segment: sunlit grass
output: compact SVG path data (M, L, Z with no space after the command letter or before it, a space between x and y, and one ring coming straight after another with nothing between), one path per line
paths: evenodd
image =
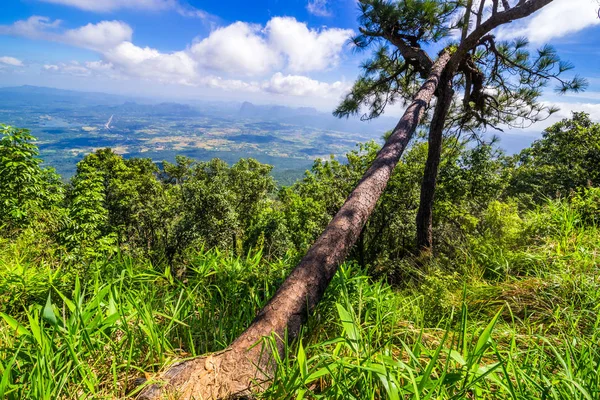
M519 243L496 248L480 242L459 252L455 259L439 260L427 267L424 279L393 287L351 263L341 268L301 336L278 357L278 367L273 385L259 397L267 399L498 399L600 399L600 339L598 254L600 239L595 225L583 224L566 204L552 203L525 218L521 233L528 236ZM176 360L221 350L243 331L286 276L293 262L266 262L259 251L240 258L214 251L199 251L177 270L119 256L85 265L62 264L31 256L25 246L1 243L0 254L0 399L48 399L121 398L131 396L137 379L158 372ZM507 271L499 275L497 265L508 265ZM491 275L484 268L495 268Z

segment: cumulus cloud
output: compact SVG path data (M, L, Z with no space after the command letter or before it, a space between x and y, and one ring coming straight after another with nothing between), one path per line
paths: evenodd
M19 67L23 66L23 62L20 60L16 58L8 56L4 56L0 57L0 64L8 65L11 66L15 67Z
M133 32L131 28L126 23L119 21L102 21L96 24L90 24L74 29L64 30L60 30L61 21L39 16L32 16L26 20L18 21L10 25L0 25L0 34L6 34L16 36L21 36L33 39L39 39L53 41L90 49L98 51L102 51L113 47L124 41L131 40Z
M17 21L11 25L0 25L0 34L26 37L32 39L48 39L59 26L61 24L61 20L56 20L52 21L50 18L41 16L32 16L26 20Z
M261 26L237 22L228 26L215 30L206 38L194 44L191 48L191 52L201 65L212 70L224 71L231 73L240 73L246 75L257 75L266 73L279 65L281 61L278 53L271 48L261 33Z
M88 77L92 75L92 71L85 66L75 61L69 63L47 64L43 66L44 70L49 72L66 74L74 76L83 77Z
M103 21L96 24L88 24L82 27L76 29L68 30L56 38L60 41L77 46L101 51L107 49L112 48L126 41L131 41L133 32L131 27L125 23L120 21Z
M212 16L208 13L202 10L196 8L186 3L182 3L176 0L39 0L43 2L73 7L87 11L98 12L110 12L122 9L131 9L157 11L173 10L184 16L191 17L196 17L209 20Z
M238 22L214 31L206 38L199 41L192 46L191 51L200 64L210 69L249 75L260 75L271 71L284 65L292 72L305 72L325 69L337 65L344 45L352 34L351 30L332 28L317 30L313 29L291 17L274 17L264 27Z
M546 106L558 108L560 110L553 114L548 118L542 121L537 122L523 129L517 129L516 132L534 133L538 133L558 122L567 118L571 118L573 112L584 112L590 115L591 119L596 122L600 122L600 103L595 103L580 101L571 102L559 101L546 101L542 103Z
M309 29L306 24L289 17L274 17L266 24L266 31L272 48L284 54L287 58L289 69L294 72L321 70L338 65L341 50L352 34L352 30L333 28L319 30Z
M331 16L331 12L328 10L327 5L327 0L309 0L306 7L309 13L310 13L317 16L322 16L324 17Z
M147 47L139 47L130 42L123 42L114 48L104 53L106 61L124 73L130 76L146 79L154 79L163 82L175 83L188 85L192 84L197 76L197 63L190 57L188 53L182 51L169 53L162 53L155 49Z
M207 76L197 79L197 86L203 86L211 88L237 92L241 91L246 92L259 92L261 89L260 85L256 82L248 82L240 80L232 79L223 79L222 77L214 76Z
M339 81L332 83L323 82L299 75L287 75L277 72L269 79L261 81L245 81L237 79L228 79L213 75L202 75L198 73L192 73L191 69L187 71L173 70L172 68L179 68L174 57L171 63L162 64L166 55L157 54L151 49L136 48L138 49L130 49L135 55L117 63L97 61L82 63L74 61L69 63L47 64L43 66L43 70L48 73L56 73L79 77L100 76L119 79L136 78L146 79L155 82L180 84L190 86L211 88L234 92L256 93L261 92L278 95L298 97L316 97L324 99L339 99L351 86L347 83ZM166 66L171 64L172 69Z
M598 102L600 101L600 91L583 91L585 92L575 93L568 93L564 95L564 97L578 99L592 100ZM590 77L589 81L593 81L595 79L591 78Z
M598 4L597 0L556 0L529 18L522 21L508 25L498 31L498 36L503 39L508 39L518 37L526 37L533 43L540 44L555 38L559 38L569 34L577 32L589 27L600 24L600 20L597 12L598 8Z
M262 87L265 91L271 93L295 96L325 97L330 98L338 98L351 87L349 85L340 81L332 83L328 83L317 81L305 76L291 75L284 76L282 73L278 72L273 75L269 81L264 83Z
M557 102L548 103L548 104L559 108L560 110L553 115L553 121L555 122L562 119L571 117L573 111L581 112L585 112L589 114L592 120L600 122L600 103L587 103L579 102L575 103Z
M88 11L105 12L125 8L134 8L156 10L163 10L172 7L174 1L170 0L40 0L43 2L69 6Z
M129 25L120 21L103 21L68 30L60 29L61 21L38 16L33 16L26 20L16 22L11 25L0 25L0 33L59 42L97 51L116 64L120 61L137 63L140 58L154 68L182 71L187 74L197 66L213 72L223 72L231 75L252 76L265 75L282 68L296 73L323 70L337 65L346 42L353 31L338 28L311 29L304 23L288 17L274 17L264 26L239 22L212 31L209 36L195 41L189 49L168 54L160 53L154 49L137 47L132 42L133 31ZM167 66L162 68L159 61L164 61ZM173 62L180 62L181 66L174 66Z
M126 79L127 77L112 64L101 60L96 61L90 61L81 63L77 61L64 62L53 64L46 64L42 66L42 71L46 73L59 74L80 77L90 77L97 78L102 77L112 79Z

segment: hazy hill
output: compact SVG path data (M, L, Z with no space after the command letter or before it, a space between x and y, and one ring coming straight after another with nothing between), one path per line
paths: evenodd
M381 117L375 120L366 122L361 121L357 118L347 119L340 119L335 117L330 113L326 113L320 112L313 108L307 107L296 108L274 105L255 105L249 102L244 102L241 106L238 114L241 118L265 121L274 121L296 125L302 125L320 129L361 133L372 134L376 137L380 137L387 131L393 128L397 122L397 119L392 117Z
M126 101L126 97L117 95L102 93L73 91L53 88L26 85L15 87L0 87L0 104L17 105L42 105L67 103L73 105L116 104Z
M22 114L24 105L39 112L45 112L85 108L96 112L102 109L108 113L147 117L159 117L174 120L178 118L204 117L225 122L230 121L248 120L255 122L273 122L331 131L365 134L375 139L381 138L383 134L393 128L397 122L397 118L384 116L371 121L362 121L358 118L338 119L330 113L322 112L310 107L301 107L297 108L279 105L257 105L247 101L242 103L226 102L197 101L192 104L186 104L158 99L138 98L104 93L88 92L25 85L16 87L0 87L0 106L6 110L14 108ZM539 136L529 133L500 133L500 146L510 153L515 153L530 145Z
M189 117L199 117L204 115L204 113L190 105L170 102L166 102L157 104L145 104L132 101L127 101L123 103L105 108L115 113L120 113L132 116L148 116L182 118ZM102 108L107 107L102 105L98 105L97 108Z

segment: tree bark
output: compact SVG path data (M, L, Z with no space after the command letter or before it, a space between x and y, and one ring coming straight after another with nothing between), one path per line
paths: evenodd
M344 261L383 192L394 169L416 129L440 82L442 72L450 59L450 54L446 51L441 54L432 67L430 75L417 94L372 164L333 219L269 302L259 313L249 328L224 351L220 353L183 362L172 366L161 378L162 383L149 386L139 395L140 399L156 399L167 394L176 395L178 399L226 399L246 396L267 386L275 366L269 351L258 343L266 336L276 335L279 353L283 350L283 338L292 339L296 337L309 314L319 302L340 264Z
M449 110L436 106L434 117L430 131L428 157L421 190L421 201L417 219L417 245L420 250L430 251L432 247L432 209L441 151L442 135L445 117ZM528 16L549 4L555 0L522 0L514 7L505 7L504 12L494 12L490 18L481 24L479 19L474 30L468 33L468 28L462 32L461 43L447 64L440 82L440 88L451 84L452 78L465 58L468 52L475 48L481 39L483 37L497 27ZM450 107L450 101L438 101L444 107ZM470 18L470 9L465 13L465 18ZM441 94L438 100L443 99ZM469 6L473 3L468 1Z
M417 127L441 80L442 71L450 77L455 73L468 52L475 48L483 36L499 26L527 16L542 8L554 0L520 0L518 5L502 12L498 12L473 30L461 43L454 53L443 52L432 66L430 74L372 164L361 180L333 219L267 305L262 309L250 327L223 352L182 362L173 366L162 375L161 384L150 385L139 395L141 399L156 399L167 395L181 399L222 399L246 396L255 390L261 390L269 384L275 365L269 351L257 344L264 337L274 335L279 338L277 342L278 351L283 351L283 337L295 338L308 315L318 303L332 278L354 244L387 184L393 170Z
M452 80L446 76L440 84L439 94L430 128L428 142L428 155L426 163L421 187L419 208L416 219L417 235L417 249L423 253L431 253L433 245L433 207L438 174L442 150L443 134L446 118L448 114L454 92L452 85Z

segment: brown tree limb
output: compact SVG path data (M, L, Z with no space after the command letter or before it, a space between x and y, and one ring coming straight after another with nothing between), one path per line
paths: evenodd
M524 18L530 15L549 4L554 0L528 0L530 1L521 2L516 6L501 12L497 12L476 28L463 40L449 62L447 67L452 73L456 72L459 66L464 59L468 52L477 46L481 38L489 33L496 28L511 21ZM494 0L494 5L496 5L498 0Z
M420 252L430 254L433 247L433 207L438 173L442 150L443 134L446 121L454 93L452 86L452 80L447 77L443 77L439 88L440 94L439 94L430 128L428 142L428 154L421 186L419 207L416 219L417 235L417 248Z
M224 399L244 396L267 386L275 366L272 359L258 343L265 337L275 335L278 339L278 351L283 352L283 337L295 338L305 320L321 299L330 281L356 241L362 229L375 207L389 180L393 170L414 133L439 84L443 70L451 57L445 50L434 63L430 75L416 95L372 164L333 219L269 302L260 312L249 328L233 342L226 351L212 356L198 358L174 365L161 378L162 384L151 385L142 391L139 398L147 400L160 398L166 394L173 394L179 399Z

